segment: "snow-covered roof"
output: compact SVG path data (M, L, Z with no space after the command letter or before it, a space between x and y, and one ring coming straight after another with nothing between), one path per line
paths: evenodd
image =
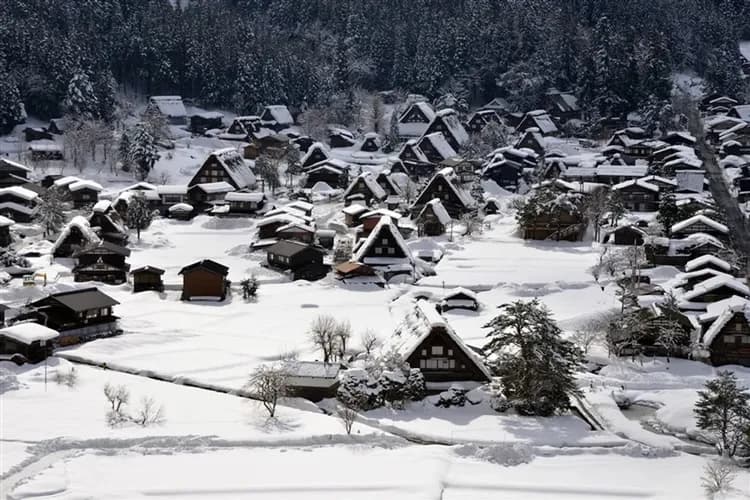
M313 210L314 206L313 204L302 200L296 200L286 204L286 208L297 209L307 212Z
M210 194L235 191L233 190L235 189L232 185L225 181L221 181L217 182L197 184L192 187L200 189L206 193Z
M265 197L265 193L261 192L228 192L225 197L225 201L229 202L233 201L238 202L254 202L256 203L262 201Z
M347 215L356 216L368 211L369 209L362 205L355 203L343 208L342 212Z
M59 337L59 332L37 323L20 323L12 326L0 329L0 335L9 338L29 346L31 343L44 340L45 341Z
M183 103L181 96L173 96L151 96L149 100L156 106L161 113L168 117L178 118L187 117L187 112Z
M187 185L161 185L156 188L156 192L160 195L183 195L187 194L188 190Z
M410 357L425 339L429 337L435 328L441 329L456 345L468 359L472 360L479 370L491 381L492 374L477 353L470 349L456 333L445 318L437 311L434 305L425 300L418 300L414 311L408 315L395 338L391 342L401 344L396 346L403 359Z
M746 319L750 316L750 303L747 299L737 296L733 296L729 298L708 305L708 312L704 315L700 315L700 320L704 322L711 317L716 316L716 318L711 324L703 335L702 340L704 346L709 347L721 331L736 313L744 312Z
M750 288L738 279L731 276L723 276L715 276L697 284L692 290L684 294L681 298L681 302L689 302L698 297L704 294L723 287L726 287L731 289L746 297L750 296Z
M368 172L363 172L352 181L343 194L344 199L348 196L360 182L364 182L367 187L375 198L380 199L385 198L386 194L385 190L377 183L375 174Z
M651 175L638 179L654 184L664 184L673 186L677 187L677 183L675 180L660 176L656 175Z
M304 165L307 161L316 151L320 151L324 154L326 158L330 158L330 152L327 146L321 142L316 142L312 144L301 158L300 160L300 164Z
M28 206L13 202L0 202L0 210L6 209L28 215L30 215L35 212L35 208L29 207Z
M107 211L111 208L112 202L109 200L99 200L93 207L93 212L103 213Z
M78 180L78 181L71 183L68 187L71 192L74 192L85 189L89 189L97 192L101 192L104 188L100 184L94 181L86 180Z
M703 164L701 160L694 156L680 155L680 157L665 163L665 167L674 167L680 165L684 165L692 167L697 169L702 168Z
M7 186L9 187L0 188L0 196L4 195L9 194L14 197L22 199L29 201L33 201L39 197L38 193L20 186Z
M739 105L732 108L733 111L736 112L739 118L746 122L750 122L750 104L746 104L744 105Z
M371 247L376 244L381 236L381 232L387 231L391 234L395 241L396 245L400 247L406 257L401 259L388 259L391 260L404 260L413 265L414 260L410 250L398 229L391 218L387 216L382 216L375 227L368 236L366 240L361 244L355 253L353 260L367 264L368 263L367 255Z
M646 181L642 179L635 179L631 180L628 180L612 186L612 190L620 190L625 188L634 186L638 186L651 191L658 192L659 190L659 186Z
M447 128L447 131L459 145L465 144L469 139L468 134L458 118L456 111L447 107L437 112L434 120L441 119Z
M713 255L708 254L696 258L689 261L685 264L685 271L690 272L709 264L713 264L714 266L724 270L728 272L731 271L732 267L729 263Z
M315 228L311 226L298 221L296 222L292 222L283 226L279 227L276 231L277 233L291 231L296 230L296 232L300 232L313 233L315 232Z
M440 199L436 198L426 203L420 212L417 218L421 218L426 210L430 208L437 218L440 223L444 226L450 223L451 219L449 214L442 203Z
M425 141L429 142L431 145L443 159L447 159L457 155L456 151L451 146L446 139L442 132L436 132L423 136L419 143L419 149Z
M211 156L215 157L224 168L227 173L238 188L254 187L256 183L256 179L254 174L237 149L230 147L211 152Z
M542 134L551 134L556 132L559 130L546 110L539 109L528 112L524 118L524 122L527 118L531 119Z
M157 186L153 184L145 182L139 182L134 184L120 190L120 192L123 192L137 190L156 190Z
M11 167L29 172L33 171L32 170L31 168L26 166L22 164L9 159L10 158L2 157L4 158L0 158L0 165L1 167L4 163L5 164Z
M675 224L671 227L671 232L674 233L679 232L686 228L695 224L703 224L721 233L728 234L729 230L727 226L703 215L696 215Z
M391 218L392 220L397 221L402 218L401 214L397 212L383 208L379 208L374 210L368 211L360 216L361 218L380 217L386 216Z
M419 162L425 163L429 163L429 161L422 150L418 147L418 143L416 139L409 139L403 146L399 153L399 156L407 149L411 150L414 154Z
M170 206L168 209L169 212L191 212L195 209L192 205L185 203L177 203L177 204Z
M13 225L15 222L11 219L7 217L3 216L0 216L0 227L5 227Z
M448 291L447 291L443 298L444 301L450 300L455 297L462 295L466 296L475 301L478 301L478 297L476 293L466 288L462 287L457 287L453 289Z
M299 361L295 360L284 363L284 370L291 378L319 378L336 380L340 369L340 365L335 363L329 363L305 361Z
M267 112L272 116L274 121L278 124L286 125L290 125L294 123L294 120L286 105L270 105L265 107L265 112Z
M73 176L65 176L67 177L62 177L54 181L53 184L56 187L65 187L73 183L77 182L81 180L77 177Z
M84 217L79 215L74 217L66 224L52 247L52 253L54 253L70 234L70 233L73 228L77 228L85 239L91 244L99 244L100 239L91 227L89 221Z
M306 220L290 213L280 213L267 217L265 217L256 223L256 227L264 227L264 226L276 223L288 224L295 223L305 224L308 222Z

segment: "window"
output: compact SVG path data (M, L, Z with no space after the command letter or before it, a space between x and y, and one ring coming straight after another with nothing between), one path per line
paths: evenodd
M734 331L740 333L744 332L743 331L743 327L744 325L740 322L734 324Z
M395 253L395 249L391 247L390 246L387 250L388 255L394 255Z
M427 356L427 351L426 349L422 349L421 354L423 356Z
M451 357L453 356L453 351L452 349L448 349L447 354L450 358Z
M106 316L109 314L108 309L109 308L101 308L99 312L99 315L102 316Z
M431 349L431 355L443 356L444 349L443 346L432 346Z
M381 244L384 245L388 245L388 239L386 238L382 238L381 240Z
M375 250L375 254L377 255L381 255L383 249L380 247L376 247Z

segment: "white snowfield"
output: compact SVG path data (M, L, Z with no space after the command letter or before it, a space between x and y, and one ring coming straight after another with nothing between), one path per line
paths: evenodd
M589 272L599 252L591 243L526 242L517 237L514 213L506 206L511 196L497 188L491 193L500 199L501 213L487 218L482 234L464 238L462 225L454 220L452 235L406 241L414 255L444 256L434 267L436 275L424 278L416 285L344 285L329 277L317 283L297 282L261 266L265 252L248 253L260 219L221 219L201 215L190 221L158 219L138 238L131 234L131 269L149 265L163 269L167 291L132 294L128 285L98 287L117 300L122 335L61 349L44 365L18 367L0 360L0 499L164 498L343 499L604 499L608 498L701 499L700 475L713 450L701 442L691 410L699 389L717 370L693 361L654 359L642 363L608 359L602 348L593 348L591 357L605 365L598 374L580 374L586 405L607 430L594 431L573 413L546 419L496 413L486 397L462 408L436 408L432 399L408 404L404 410L381 409L361 414L348 437L340 419L308 401L284 399L274 420L269 420L258 402L238 396L254 367L293 352L304 362L321 358L306 336L311 321L323 313L352 323L354 349L359 347L359 334L370 329L383 338L390 336L421 296L437 304L451 288L463 287L475 294L482 306L478 312L453 309L443 317L466 344L481 347L487 340L484 325L498 313L498 307L512 300L539 298L569 333L594 316L617 307L613 284L597 285ZM181 268L206 257L228 266L234 294L224 303L180 302ZM164 184L179 185L191 178L209 152L230 145L215 139L194 138L182 143L158 164L154 175L167 175ZM48 286L24 287L14 282L0 289L0 302L18 305L73 286L70 258L52 261L45 255L31 259L49 278ZM112 429L105 420L109 406L102 390L107 383L130 389L128 412L135 413L146 397L163 407L164 422L145 427L130 422ZM343 218L342 203L320 202L312 209L319 229ZM256 302L243 302L237 283L253 273L261 282ZM614 398L624 395L650 411L648 418L638 419L618 409ZM728 498L750 499L750 473L741 471ZM132 183L132 179L109 179L84 174L114 192ZM576 144L550 138L551 145L572 154L591 155ZM655 285L675 279L675 269L661 268L650 272ZM750 385L750 370L731 367L745 385ZM74 370L76 382L70 387L56 380ZM49 252L51 244L31 243L36 251ZM107 368L71 363L67 357ZM374 175L384 166L372 164ZM331 410L330 400L320 406Z

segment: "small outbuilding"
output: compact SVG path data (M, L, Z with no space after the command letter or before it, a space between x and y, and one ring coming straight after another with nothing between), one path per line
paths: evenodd
M155 291L162 292L164 289L163 278L164 270L150 266L144 266L131 271L132 282L133 288L133 292L136 293L143 291Z
M53 342L59 337L59 332L37 323L30 322L28 323L21 323L8 327L0 329L0 354L10 355L19 354L32 363L37 363L43 360L52 353Z
M186 266L180 270L179 274L183 276L183 288L181 300L204 300L223 301L226 297L231 282L227 278L229 268L214 261L209 259L205 259Z

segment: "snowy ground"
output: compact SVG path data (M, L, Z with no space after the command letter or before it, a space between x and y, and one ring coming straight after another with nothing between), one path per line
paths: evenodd
M382 337L390 335L419 296L440 297L444 289L463 285L476 291L483 306L478 312L452 311L445 315L458 334L470 344L482 346L487 332L482 327L497 314L497 307L511 300L540 298L567 332L581 322L616 305L612 287L601 288L588 272L599 252L592 244L525 242L517 237L514 215L508 211L489 217L483 233L470 238L458 236L410 242L416 248L433 246L445 255L432 275L415 286L361 287L341 285L330 278L316 283L290 282L281 274L261 268L265 253L247 253L255 231L253 219L222 220L201 216L188 223L159 219L132 244L131 267L150 265L166 269L165 283L180 284L179 269L205 257L229 266L233 283L255 273L262 282L257 302L246 303L236 294L224 303L183 303L178 292L132 294L127 285L101 288L122 303L116 308L125 334L64 349L60 354L109 365L110 371L77 364L78 383L72 388L54 383L55 371L69 372L70 363L55 357L49 361L46 391L43 365L19 368L3 363L20 387L0 391L0 452L1 498L13 488L12 498L142 498L148 496L168 498L329 498L335 493L351 498L443 498L447 499L520 498L703 498L698 481L707 457L686 455L712 451L698 442L691 410L698 390L716 370L691 361L613 362L594 352L607 365L600 373L581 376L588 405L610 431L592 432L579 418L569 415L542 420L495 413L486 402L458 409L436 409L429 401L409 405L406 409L369 411L354 427L354 436L346 436L341 422L308 402L286 401L274 422L268 422L257 403L231 395L178 385L181 379L229 390L243 388L253 367L292 351L305 361L320 357L305 337L308 324L324 312L350 321L355 335L370 329ZM107 382L129 386L134 409L145 395L164 405L165 422L145 429L134 425L112 429L104 422L107 405L102 389ZM227 145L216 139L181 140L159 163L153 175L170 184L187 182L209 151ZM34 260L49 273L48 288L12 285L0 289L0 301L18 304L73 285L68 261ZM612 396L617 392L653 409L645 423L619 410ZM132 179L102 171L82 173L113 190L132 183ZM321 222L337 217L342 204L316 204L315 215ZM737 498L750 498L750 477L739 476ZM663 268L651 271L655 284L670 280L675 270ZM177 384L116 372L119 368L174 380ZM571 154L591 154L573 143L555 144ZM424 442L457 443L461 446L414 446L403 438ZM739 377L750 386L750 370L736 369Z

